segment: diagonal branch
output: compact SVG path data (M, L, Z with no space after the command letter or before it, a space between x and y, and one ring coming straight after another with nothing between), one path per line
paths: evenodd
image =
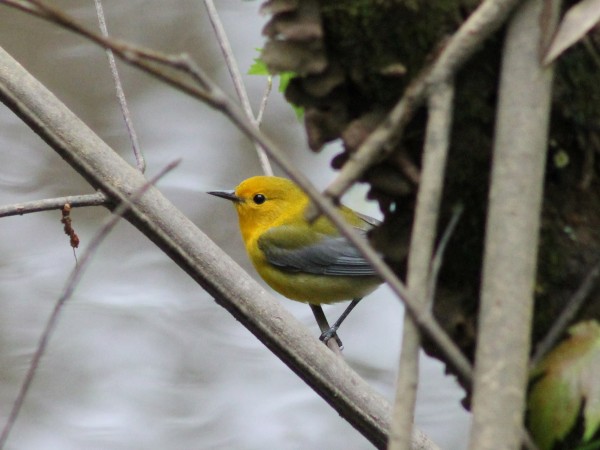
M269 155L306 193L321 212L328 217L371 264L379 276L386 281L394 293L404 302L406 309L424 333L439 347L440 351L445 357L445 362L452 367L465 384L470 384L472 376L472 367L460 350L452 341L435 319L429 310L414 302L409 295L405 286L367 241L352 228L338 212L336 206L332 200L321 195L305 176L298 171L293 163L271 140L264 135L246 118L244 114L190 59L187 55L173 56L166 55L147 49L143 49L114 40L105 38L86 29L67 15L44 4L38 0L0 0L0 3L19 8L65 27L87 38L101 46L109 48L126 62L140 69L206 103L224 114L247 136L260 144Z
M313 337L297 320L177 209L156 189L151 187L143 197L134 202L136 207L124 217L140 230L196 281L298 375L343 417L378 448L386 447L389 413L389 404L344 362ZM0 50L0 98L11 109L93 186L102 189L113 204L123 202L147 182L141 173L128 164L98 137L51 93L29 74L4 51ZM415 432L414 448L432 449L438 448L420 432Z

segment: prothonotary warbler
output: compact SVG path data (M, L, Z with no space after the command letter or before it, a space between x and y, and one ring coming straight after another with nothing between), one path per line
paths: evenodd
M373 291L381 282L370 265L347 239L341 235L335 226L323 216L310 224L305 218L305 211L310 201L304 192L294 183L288 179L271 176L257 176L245 180L233 191L214 191L208 193L233 202L238 214L240 230L249 257L260 276L276 291L290 299L311 304L323 333L320 338L325 341L334 336L340 324L361 298ZM332 327L324 326L317 315L316 307L326 325L326 321L319 305L337 302L350 299L352 302ZM361 233L365 233L379 222L341 205L339 211L347 221Z

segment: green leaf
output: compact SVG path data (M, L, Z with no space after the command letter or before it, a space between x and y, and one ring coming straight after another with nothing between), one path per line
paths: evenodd
M550 450L555 442L562 441L573 428L583 404L584 432L581 442L588 442L600 428L600 355L600 325L595 321L581 322L569 329L569 337L555 348L540 364L533 372L531 376L541 376L533 385L529 398L529 423L533 436L542 450Z
M248 74L250 75L271 76L267 66L259 56L254 58L254 62L248 70ZM279 85L278 90L280 93L284 93L292 79L298 75L296 73L287 71L289 72L282 72L273 76L279 76ZM304 108L296 105L290 102L288 102L294 111L298 120L301 120L304 114ZM260 53L261 49L255 49Z
M279 74L280 76L279 92L284 93L288 86L290 82L296 75L295 73L291 72L283 72Z
M572 393L569 385L562 383L554 376L548 375L536 384L529 397L529 407L530 415L529 424L534 438L539 447L543 450L550 450L554 442L562 440L573 426L577 417L581 401Z
M283 72L279 74L280 78L279 88L279 92L284 93L292 79L298 75L296 73L287 71L289 72ZM295 103L287 102L290 104L294 111L298 120L302 120L304 113L304 108L300 106L293 104Z
M263 60L259 57L255 58L254 57L253 63L250 67L248 71L249 76L250 75L254 75L269 76L270 74L266 65ZM260 49L256 50L260 51Z

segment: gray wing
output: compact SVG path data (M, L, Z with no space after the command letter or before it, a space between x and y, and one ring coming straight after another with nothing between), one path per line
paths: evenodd
M264 233L258 240L258 245L265 255L269 263L285 271L338 276L366 276L375 275L375 271L352 244L345 237L331 237L323 234L319 235L320 239L316 242L309 245L302 243L307 239L304 235L305 231L296 230L292 227L281 226L272 229Z

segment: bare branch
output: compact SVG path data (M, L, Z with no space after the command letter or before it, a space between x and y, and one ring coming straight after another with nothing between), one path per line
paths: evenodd
M438 346L446 361L465 383L470 383L473 371L469 362L440 326L429 311L420 307L411 300L404 285L364 238L358 235L339 213L333 201L321 195L305 176L297 170L293 162L268 138L249 122L243 113L190 59L187 55L171 56L121 43L92 33L61 12L44 5L42 10L33 9L29 11L76 32L101 46L111 48L118 57L196 98L200 99L224 114L246 135L257 142L306 193L321 212L331 220L344 236L348 238L370 263L381 278L388 283L394 293L404 302L406 308L426 335ZM0 2L22 9L24 1L8 0L0 0ZM40 0L27 0L36 5L41 5ZM173 75L172 70L178 72Z
M541 210L550 110L552 69L542 67L540 58L543 41L552 30L542 28L541 13L550 19L547 23L552 29L558 14L558 1L528 0L513 16L507 31L503 53L486 233L476 356L476 367L472 408L474 417L469 449L474 450L518 450L523 440L523 417L528 375L528 365ZM552 9L545 11L547 5Z
M452 216L448 224L445 229L437 247L432 262L429 280L427 304L432 306L435 296L438 276L442 265L445 250L463 212L464 208L462 204L454 205Z
M464 63L494 31L502 25L508 15L520 0L485 0L469 17L447 43L437 59L409 84L404 95L380 126L374 130L356 152L351 155L336 179L326 190L326 194L335 199L339 199L353 183L357 181L367 168L390 153L400 139L406 125L429 94L429 89L441 83L451 83L454 76Z
M225 31L215 6L213 0L204 0L205 5L218 42L224 57L237 94L242 104L244 110L248 119L258 128L260 121L254 116L244 84L235 58ZM260 145L255 143L258 157L264 174L270 176L274 174L267 155ZM265 96L264 104L266 107L266 98L268 92ZM258 114L262 117L262 113Z
M205 102L219 111L223 111L224 105L229 105L223 92L218 89L211 91L210 87L217 87L211 83L207 83L208 77L185 55L168 55L149 49L133 46L114 39L97 34L86 28L65 13L38 0L0 0L0 4L11 6L54 23L78 34L106 49L110 49L116 55L128 63L143 70L147 73Z
M263 118L269 96L272 89L273 78L269 75L267 78L267 82L260 105L258 113L256 119L258 127L262 122Z
M126 219L143 232L211 295L332 406L343 417L376 446L383 449L386 445L390 405L377 393L340 358L336 357L284 308L164 197L157 189L151 187L145 195L135 202L136 207L127 214ZM141 173L130 166L98 137L51 93L41 85L5 52L0 49L0 98L10 108L92 185L101 188L114 203L122 202L147 182Z
M79 195L40 200L4 206L0 207L0 218L10 216L21 215L43 211L62 209L64 205L68 203L73 207L100 206L106 204L107 200L103 193L99 192L94 194Z
M120 204L115 210L113 215L108 218L96 234L82 255L79 262L71 273L61 295L55 305L43 331L19 391L4 427L0 436L0 450L4 447L11 431L15 423L36 373L41 359L45 352L52 334L56 326L64 305L71 297L91 259L100 245L116 225L123 215L133 206L133 202L143 195L147 190L168 172L177 166L179 160L167 166L135 192L130 199Z
M113 53L110 49L106 49L106 51L120 109L131 141L132 148L136 162L137 167L140 172L144 173L146 168L146 162L140 147L139 142L127 103ZM104 14L101 0L94 0L95 5L100 28L103 36L108 39L108 31Z
M450 136L454 88L450 85L440 85L430 98L429 105L429 114L423 156L423 165L417 198L417 203L410 244L407 281L410 297L424 308L428 307L429 289L429 282L431 275L431 264L436 234ZM419 329L410 316L406 316L404 322L401 357L397 381L396 393L389 450L408 450L411 444L412 430L419 372L419 354L421 341Z

